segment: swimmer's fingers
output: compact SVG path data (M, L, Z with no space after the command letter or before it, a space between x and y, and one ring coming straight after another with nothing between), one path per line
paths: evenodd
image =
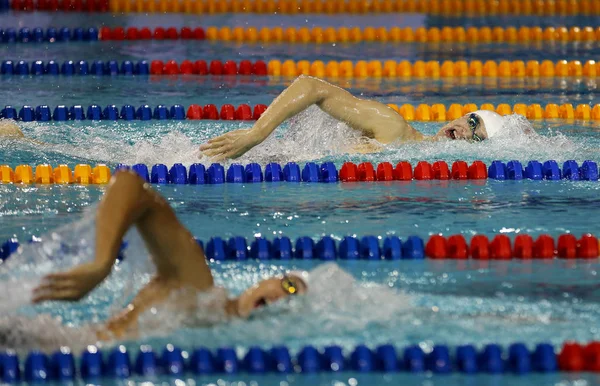
M230 132L217 137L212 138L208 140L205 144L201 145L201 149L204 148L209 148L225 143L229 143L236 138L239 134L235 132Z
M33 297L32 301L35 303L42 301L50 294L58 293L66 291L77 291L76 283L72 280L49 280L46 278L38 287L33 290Z
M234 149L227 152L222 155L223 159L233 159L237 158L237 153L235 149Z
M211 158L215 161L213 162L222 162L230 159L234 159L237 158L237 154L235 150L231 150L231 151L224 153L223 153Z
M230 135L226 134L223 135L209 139L207 143L210 144L216 144L224 142L229 140Z
M237 155L239 150L234 146L229 143L221 146L217 148L211 149L203 152L203 154L216 160L222 160L232 158L236 158L233 156Z
M208 150L223 147L221 146L226 146L230 145L232 141L228 138L222 138L224 139L219 139L214 141L210 141L206 144L200 146L201 151L202 150Z
M206 151L204 154L210 157L215 162L219 162L224 161L230 159L236 158L239 156L238 149L233 146L229 144L210 152L210 156Z
M32 300L33 303L41 303L39 302L58 300L75 301L81 299L82 295L77 289L65 289L61 290L50 291L36 294L35 294Z
M71 271L66 271L68 272L61 272L51 273L45 276L43 280L43 281L50 282L60 280L69 279L73 277L73 275Z
M207 143L200 146L200 150L207 150L215 148L220 146L225 143L226 143L226 140L225 139L221 139L223 140L213 141L212 140Z
M206 150L218 146L225 144L230 144L234 142L239 138L247 136L250 130L242 129L238 129L240 130L235 130L213 138L209 139L206 144L201 145L200 148L202 150Z
M203 154L208 157L212 157L217 155L223 153L223 149L221 148L215 148L211 149L203 151Z
M56 280L52 280L44 279L38 287L34 289L34 292L40 292L52 290L57 290L66 289L72 287L76 285L74 281L69 279Z

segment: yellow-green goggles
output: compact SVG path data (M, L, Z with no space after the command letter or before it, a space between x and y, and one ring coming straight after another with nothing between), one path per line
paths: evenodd
M298 289L296 285L294 283L288 276L284 276L281 280L281 285L283 290L289 295L295 295L298 293Z

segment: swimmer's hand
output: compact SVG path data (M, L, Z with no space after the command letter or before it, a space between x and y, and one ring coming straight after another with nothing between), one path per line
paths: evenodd
M32 303L38 303L52 300L75 301L80 300L105 279L111 271L111 267L94 261L89 263L82 264L66 272L49 274L43 278L39 286L33 290Z
M249 129L238 129L211 139L205 144L200 146L200 150L204 155L213 159L216 161L220 161L231 158L238 158L244 154L259 143L254 132Z

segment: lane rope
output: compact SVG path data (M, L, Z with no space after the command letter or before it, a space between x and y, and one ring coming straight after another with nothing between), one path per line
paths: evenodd
M120 107L113 105L108 105L103 108L95 103L86 107L81 105L68 106L58 105L53 109L47 105L40 105L35 107L28 105L23 106L18 110L9 104L0 111L0 119L11 119L24 122L75 121L91 120L95 121L172 120L214 120L251 121L259 119L266 109L266 105L258 104L253 107L246 104L236 106L229 104L225 104L219 107L213 104L207 104L203 106L192 104L186 109L183 105L175 104L170 107L159 104L153 108L147 104L137 107L127 104ZM508 104L501 104L495 105L488 103L480 104L470 103L466 104L452 104L447 107L443 104L422 104L418 105L404 104L400 106L394 104L387 105L408 121L433 122L445 122L454 120L474 111L481 110L495 111L501 115L520 114L532 121L561 119L565 121L592 122L600 121L600 103L593 106L586 104L581 104L574 106L568 103L560 105L550 103L544 106L537 104L528 105L519 103L512 106Z
M22 365L15 351L8 351L0 356L0 373L2 381L9 383L52 381L72 381L78 379L97 382L101 377L121 379L137 376L150 377L161 375L177 377L186 374L204 375L227 374L261 374L270 373L283 375L293 373L310 374L328 372L397 372L420 373L428 371L438 375L452 373L475 374L517 374L569 372L600 372L600 342L593 341L584 345L566 341L559 350L549 343L539 343L532 351L524 343L514 343L506 347L496 344L487 344L480 348L467 344L451 348L446 345L434 345L430 351L425 353L419 345L410 345L398 350L392 343L371 348L363 344L358 345L347 352L339 346L326 346L319 349L312 345L305 345L294 356L286 346L276 346L266 349L251 345L241 356L234 347L225 347L213 350L201 346L187 351L168 343L161 352L155 352L150 345L142 345L136 353L131 353L123 346L114 347L105 356L100 348L88 346L81 354L78 362L67 347L48 356L38 351L29 352Z
M459 43L478 44L501 43L522 44L536 42L566 43L570 42L593 43L600 40L600 27L587 26L559 27L524 26L518 27L450 27L373 27L338 27L285 27L226 27L209 26L205 29L201 27L183 27L179 29L172 27L157 27L152 30L147 27L100 27L91 26L71 29L67 27L58 28L52 27L46 29L25 27L19 29L9 28L0 31L0 43L49 43L75 41L96 41L179 40L198 40L243 42L250 43L311 43L320 44L374 42L387 43Z
M491 239L482 234L473 235L469 242L460 234L445 236L439 234L430 236L426 240L415 235L402 239L394 235L380 237L369 235L361 237L345 236L339 242L329 235L316 240L307 236L297 238L294 243L288 236L281 236L270 240L260 236L250 240L239 235L230 238L212 237L205 244L201 239L196 239L210 261L244 261L252 259L261 261L276 260L317 260L324 261L347 260L389 261L434 259L435 260L472 260L484 263L488 261L513 260L529 261L536 260L569 259L597 259L599 255L599 241L593 234L587 233L578 238L570 233L561 235L556 238L543 233L534 239L531 235L519 233L512 240L507 234L496 234ZM18 250L21 244L17 238L10 238L0 246L0 261L7 259ZM127 245L123 242L119 255L119 260L126 259ZM42 238L34 237L28 243L42 242Z
M600 73L600 63L593 60L582 61L576 60L543 61L531 60L526 62L521 60L481 61L477 60L467 61L430 61L384 60L332 61L284 60L257 61L243 60L239 61L227 60L185 60L178 62L172 60L132 61L98 60L90 62L84 60L59 62L52 60L46 61L38 60L34 62L5 60L0 65L0 74L6 76L40 76L45 75L88 76L179 75L202 75L294 77L305 75L333 79L369 78L402 79L419 78L417 79L486 78L517 79L530 78L596 78Z
M54 168L48 164L40 164L34 167L27 165L17 165L14 170L10 165L0 165L0 183L31 184L106 184L114 173L120 170L131 170L147 182L155 184L172 184L211 185L227 183L241 184L245 183L280 182L334 183L410 181L464 181L468 180L475 181L495 180L500 181L546 180L551 181L598 181L599 177L597 163L588 159L580 165L574 160L565 161L561 167L555 159L543 162L532 160L523 165L520 161L514 160L508 162L494 161L488 166L483 161L474 161L469 165L466 161L458 160L449 165L444 161L420 161L414 167L408 161L400 161L395 166L389 162L381 162L375 166L369 162L363 162L357 165L351 162L345 162L339 170L333 162L316 163L308 161L302 169L296 162L290 162L286 164L270 163L263 168L257 163L242 164L231 163L225 172L224 166L218 163L213 163L208 167L197 162L187 167L181 163L175 163L169 168L164 164L155 164L150 168L144 164L127 165L119 163L112 172L107 165L99 164L93 168L87 164L77 164L73 171L67 164L60 164Z
M377 13L421 13L445 17L468 16L524 15L541 16L582 16L600 15L600 6L593 0L570 1L566 0L500 0L492 2L481 0L376 0L372 1L360 0L302 0L298 1L282 0L232 0L228 1L218 0L186 0L180 1L154 0L149 1L137 0L1 0L0 10L28 11L99 12L129 13L134 12L152 13L156 12L167 13L209 14L226 13L293 14L309 13L314 14L354 14Z

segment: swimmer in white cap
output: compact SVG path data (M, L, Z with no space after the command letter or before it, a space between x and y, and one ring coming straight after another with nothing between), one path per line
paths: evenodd
M454 140L480 141L502 134L504 117L492 111L479 111L468 114L447 124L435 136L426 136L412 127L403 117L390 107L380 102L357 98L345 90L319 79L302 75L276 98L251 129L235 130L213 138L199 148L203 154L217 161L224 159L239 157L255 146L262 142L282 123L312 105L317 105L321 110L359 132L363 136L385 145L394 142L426 141L447 139ZM352 152L370 152L379 150L380 146L366 146L357 145Z
M170 205L144 181L133 172L119 171L112 178L97 211L95 257L93 261L81 264L68 271L47 275L33 292L32 302L37 303L48 301L78 301L87 295L109 275L117 258L123 238L130 227L136 226L145 243L156 269L156 274L124 309L95 331L98 340L108 340L134 337L138 331L138 317L152 308L167 304L181 312L189 312L192 316L201 313L220 313L226 318L247 318L255 310L289 297L305 294L308 289L308 274L304 272L290 272L284 275L263 280L245 291L237 298L229 298L225 295L219 305L220 309L198 309L197 295L201 293L214 293L217 289L214 285L212 273L207 263L204 252L187 229L178 220Z
M412 127L403 117L390 107L380 102L358 98L352 95L348 91L317 78L305 76L300 76L274 100L251 129L238 129L213 138L206 143L200 146L201 153L215 161L239 157L265 140L280 124L311 106L315 105L332 117L346 124L351 128L359 132L361 136L360 141L350 148L348 152L361 153L374 152L382 150L381 146L395 142L409 142L447 140L464 140L477 142L500 135L506 131L506 118L492 111L482 110L470 113L447 124L434 136L427 136ZM0 118L0 136L28 140L14 121ZM532 132L530 126L523 131ZM28 141L39 143L33 140Z

